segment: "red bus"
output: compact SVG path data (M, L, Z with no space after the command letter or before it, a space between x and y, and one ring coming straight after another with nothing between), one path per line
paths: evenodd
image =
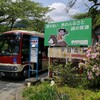
M38 71L42 71L47 69L48 63L47 52L48 48L44 46L44 35L45 34L34 31L15 30L11 30L13 31L8 31L0 34L0 76L15 77L22 77L22 76L26 78L27 76L28 78L29 65L31 69L36 70L36 62L33 62L29 64L30 54L30 39L31 35L33 37L38 37L38 54L37 52L38 56ZM30 74L32 74L31 72Z

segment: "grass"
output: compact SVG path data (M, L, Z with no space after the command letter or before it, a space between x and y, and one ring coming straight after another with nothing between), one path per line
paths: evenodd
M85 90L80 88L72 88L67 86L59 87L55 85L54 86L50 86L50 84L46 82L45 82L43 83L42 83L38 85L28 87L24 89L22 95L23 93L23 97L27 100L100 100L100 91Z

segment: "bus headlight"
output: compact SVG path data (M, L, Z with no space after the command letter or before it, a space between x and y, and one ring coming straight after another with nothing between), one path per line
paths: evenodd
M14 67L14 71L17 71L19 69L16 67Z

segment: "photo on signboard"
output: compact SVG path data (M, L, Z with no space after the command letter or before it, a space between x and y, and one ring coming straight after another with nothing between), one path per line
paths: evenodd
M48 42L50 46L63 46L61 47L67 46L67 44L65 40L64 40L66 35L68 35L68 31L66 29L62 28L60 28L59 30L58 28L57 35L51 34L49 38Z

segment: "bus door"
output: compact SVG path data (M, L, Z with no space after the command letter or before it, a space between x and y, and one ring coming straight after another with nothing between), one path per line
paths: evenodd
M42 54L44 46L44 38L39 38L38 51L38 62L39 70L42 70Z
M47 52L47 47L44 46L44 38L39 38L38 47L38 70L46 70L48 66Z
M22 57L21 58L22 64L30 62L29 61L29 53L30 47L29 49L30 43L30 36L28 35L23 35L22 44Z

